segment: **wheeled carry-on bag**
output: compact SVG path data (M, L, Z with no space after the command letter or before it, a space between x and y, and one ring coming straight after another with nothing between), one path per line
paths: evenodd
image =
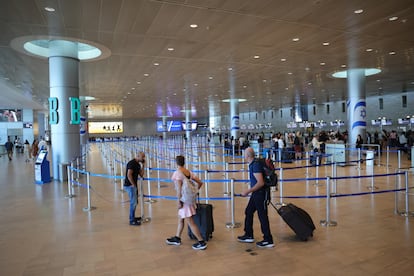
M313 231L315 230L315 226L309 214L304 210L291 203L278 205L278 208L272 202L271 205L276 209L278 213L283 219L302 241L307 241L309 237L313 237Z
M214 230L213 211L213 206L210 204L201 203L197 203L197 210L196 215L192 216L195 223L198 227L200 231L201 235L205 241L207 241L212 238L212 234ZM197 239L192 232L189 226L188 229L188 234L191 239Z

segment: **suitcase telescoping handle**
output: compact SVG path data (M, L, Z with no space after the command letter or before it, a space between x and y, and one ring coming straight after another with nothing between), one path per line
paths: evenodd
M288 205L284 203L272 203L270 200L269 202L277 212L281 207L286 206Z

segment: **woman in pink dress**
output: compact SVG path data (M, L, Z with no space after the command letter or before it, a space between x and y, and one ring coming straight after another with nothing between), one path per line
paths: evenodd
M200 233L198 226L194 222L193 217L196 213L196 208L195 199L190 203L184 202L180 199L182 199L183 182L184 184L186 176L189 181L195 182L198 186L199 190L203 183L201 181L197 176L190 171L184 167L185 161L184 156L177 156L176 158L177 170L173 173L172 178L175 184L175 188L177 192L178 223L177 229L176 236L171 237L166 239L166 243L170 245L181 245L181 237L184 227L184 221L186 221L195 237L197 238L198 242L193 244L192 248L196 250L203 250L207 248L207 244L203 239Z

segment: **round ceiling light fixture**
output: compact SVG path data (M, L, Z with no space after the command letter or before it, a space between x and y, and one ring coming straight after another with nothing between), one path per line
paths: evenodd
M365 76L369 76L377 74L381 72L381 69L375 68L366 68L362 70L366 71L365 72ZM337 78L347 78L347 74L348 70L342 70L344 71L339 71L332 73L332 77Z

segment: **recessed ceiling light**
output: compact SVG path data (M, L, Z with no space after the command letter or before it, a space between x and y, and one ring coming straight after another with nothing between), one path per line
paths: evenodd
M230 67L230 68L227 69L230 71L232 71L234 69Z
M53 12L56 10L54 8L50 7L45 7L44 9L49 12Z
M139 81L135 82L138 84L141 84L141 82Z
M160 64L158 63L153 63L154 66L158 66Z
M286 61L286 58L282 58L281 61L284 62Z
M393 17L389 17L388 20L390 21L394 21L398 19L398 17L396 16L391 16Z
M208 78L211 80L214 78L211 76Z
M288 75L292 75L292 72L288 72Z
M150 75L147 73L145 73L144 76L147 77Z
M299 38L293 38L292 41L296 42L300 40Z
M369 52L373 51L373 49L371 48L367 48L366 51Z
M256 55L252 58L257 59L261 58L260 57L259 55Z
M344 64L342 64L341 67L343 68L348 67Z
M193 28L197 28L199 26L196 24L191 24L190 27Z
M393 51L392 51L388 53L391 55L395 55L397 53Z
M355 14L359 14L363 13L364 10L363 9L359 9L354 11Z
M325 65L325 62L321 62L320 65L323 65L321 66Z
M244 84L243 88L247 88L246 84L245 86Z
M135 90L137 88L133 87L132 86L131 90Z
M167 48L168 51L174 51L174 48L172 47Z
M329 46L331 44L328 42L323 42L322 45L325 46Z
M365 76L369 76L377 74L381 72L381 70L377 68L365 68ZM332 74L333 77L336 78L347 78L348 71L346 70L344 71L339 71Z

